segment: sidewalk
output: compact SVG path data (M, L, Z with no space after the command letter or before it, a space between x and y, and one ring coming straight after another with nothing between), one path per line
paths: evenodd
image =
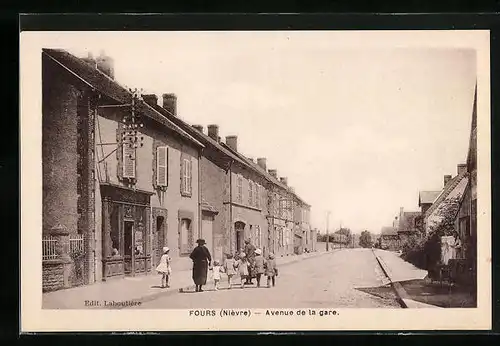
M186 290L194 290L191 269L175 271L175 267L170 279L170 288L161 288L161 277L154 272L146 275L113 279L105 282L100 282L90 285L83 286L51 292L44 293L42 296L42 308L47 309L75 309L104 308L104 301L113 301L117 302L130 301L150 301L167 294L171 294L177 292L181 289ZM299 255L293 255L276 258L278 266L282 266L306 259L326 254L323 250L318 252L306 253ZM96 300L101 306L89 304L88 303ZM210 278L206 284L212 284Z
M374 253L389 277L403 305L409 308L440 308L451 307L455 308L462 307L475 307L475 300L471 293L471 290L464 287L457 286L443 285L432 283L427 277L427 271L418 268L400 258L397 254L389 251L375 249Z

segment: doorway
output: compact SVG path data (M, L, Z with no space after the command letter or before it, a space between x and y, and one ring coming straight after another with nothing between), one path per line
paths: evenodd
M236 252L238 252L243 248L244 244L244 234L245 224L242 222L239 221L235 223L236 243Z
M125 274L133 273L134 255L133 246L134 242L133 237L134 221L124 221L124 247L125 269Z

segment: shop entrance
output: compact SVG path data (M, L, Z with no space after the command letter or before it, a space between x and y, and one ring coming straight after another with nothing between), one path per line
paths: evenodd
M124 221L124 248L125 270L125 274L130 274L134 272L133 267L134 259L135 255L133 249L134 240L133 237L134 221Z

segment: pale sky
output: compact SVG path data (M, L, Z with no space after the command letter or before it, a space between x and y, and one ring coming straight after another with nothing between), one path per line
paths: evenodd
M326 224L326 211L331 210L330 229L336 229L340 224L356 232L366 229L377 234L382 226L390 226L400 207L410 210L418 210L418 190L441 190L444 174L456 175L457 163L464 163L467 154L476 71L476 53L473 49L427 48L381 45L345 44L338 34L307 32L285 32L179 33L156 33L153 39L141 34L113 33L100 34L94 33L79 34L78 40L62 35L49 47L65 49L79 56L85 56L88 50L98 55L101 49L115 60L115 79L124 86L141 88L160 97L162 93L175 93L178 98L178 115L189 123L206 125L214 123L219 125L221 137L238 134L238 150L250 158L267 157L268 168L275 168L305 201L312 205L312 225L324 231Z

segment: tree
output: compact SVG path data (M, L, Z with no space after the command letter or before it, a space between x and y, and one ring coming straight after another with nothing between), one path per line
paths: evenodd
M364 248L368 248L372 246L373 243L371 233L368 231L366 230L362 232L359 239L359 245Z

